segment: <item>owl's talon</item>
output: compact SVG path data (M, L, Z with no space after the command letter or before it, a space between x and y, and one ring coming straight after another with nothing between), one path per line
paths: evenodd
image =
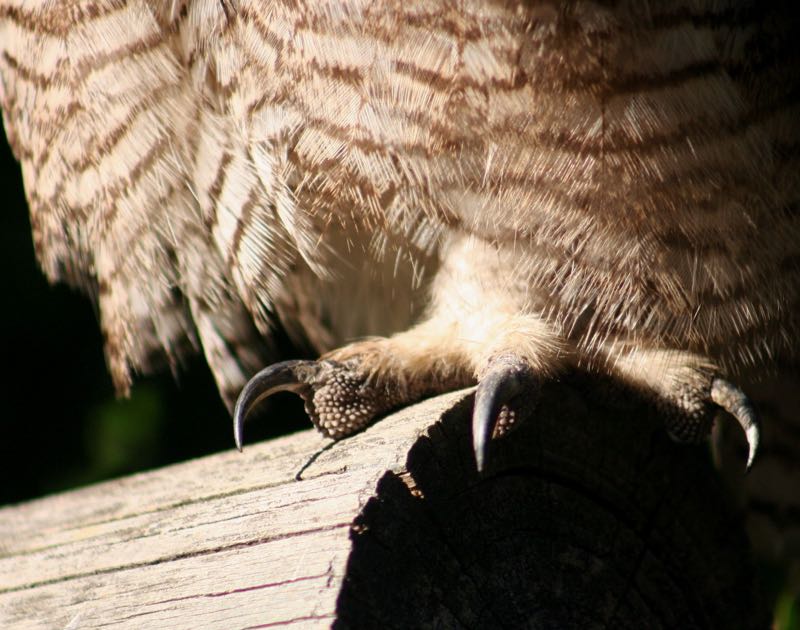
M487 443L490 438L504 435L519 423L522 418L514 417L527 415L532 409L531 401L536 401L540 382L529 365L514 355L504 355L493 360L490 368L480 380L476 391L472 422L473 449L476 461L476 467L479 472L483 470ZM504 416L512 417L513 422L504 421ZM520 406L514 403L524 401ZM511 409L512 406L520 409Z
M745 394L738 388L723 378L715 377L712 383L710 395L711 401L734 417L744 431L748 444L748 455L746 469L750 469L757 453L760 439L760 425L758 417L752 404Z
M681 393L678 399L685 404L670 407L666 414L666 429L671 438L678 442L689 443L700 443L709 437L717 410L721 409L732 415L743 429L748 443L747 470L751 468L758 450L760 431L759 419L752 404L744 393L737 387L728 381L718 376L711 376L709 385L701 386L691 385Z
M321 359L317 361L286 361L269 366L254 376L245 386L239 396L234 411L234 435L237 447L241 450L243 425L246 416L258 402L279 391L291 391L303 399L306 412L314 425L324 436L339 440L362 430L374 420L391 409L412 401L407 392L394 381L372 377L364 368L360 359L351 358L344 361Z
M236 403L233 416L234 437L238 450L242 451L242 443L243 425L248 414L259 402L273 394L282 391L289 391L297 394L307 401L312 395L311 383L316 379L321 369L319 364L314 361L289 360L271 365L262 370L250 379L241 392Z

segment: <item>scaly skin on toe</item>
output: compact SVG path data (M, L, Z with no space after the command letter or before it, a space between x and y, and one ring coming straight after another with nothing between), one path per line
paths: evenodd
M314 425L326 436L335 439L340 439L363 429L376 417L405 401L401 389L393 383L370 383L353 361L343 363L327 360L314 361L288 361L267 367L250 380L241 393L234 412L234 424L237 447L241 450L243 423L250 410L260 401L278 391L290 391L299 395L304 399L306 412Z
M234 411L234 429L237 446L241 449L243 424L248 413L260 401L278 391L290 391L301 396L305 403L305 409L314 425L324 436L339 440L360 431L387 412L429 396L469 386L474 382L457 360L445 361L425 351L425 325L394 337L375 339L353 344L329 353L317 361L288 361L269 366L252 378L242 391ZM408 337L417 334L420 344L409 343Z
M686 389L681 396L683 409L666 411L665 429L673 440L684 443L697 443L705 440L710 436L715 416L719 410L725 411L734 417L744 432L748 443L747 470L751 468L758 450L760 439L759 419L752 404L744 393L736 386L719 376L712 376L707 387Z

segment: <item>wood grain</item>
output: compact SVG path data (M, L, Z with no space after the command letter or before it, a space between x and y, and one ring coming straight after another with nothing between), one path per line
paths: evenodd
M431 420L464 393L447 396L407 410L377 428L320 455L297 482L295 476L328 441L311 431L247 448L243 454L233 451L5 509L0 514L0 626L17 628L98 627L108 624L123 628L227 627L274 623L290 624L300 618L305 626L330 623L350 546L350 525L393 460L399 470L406 451Z
M605 384L577 377L545 388L537 419L491 447L487 474L476 474L468 440L469 391L455 392L402 410L355 437L333 444L309 432L157 470L0 510L0 626L7 628L79 628L428 627L733 627L763 627L765 619L742 525L726 499L705 448L678 446L667 440L654 410Z

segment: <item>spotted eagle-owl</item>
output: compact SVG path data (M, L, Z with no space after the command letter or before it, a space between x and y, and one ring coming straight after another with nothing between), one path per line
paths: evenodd
M0 0L0 96L6 133L22 166L38 260L49 278L74 284L97 296L109 367L118 391L127 392L133 372L146 372L160 355L172 362L197 349L203 352L230 406L251 375L269 361L269 338L276 325L325 352L320 361L284 362L267 368L246 385L235 411L238 440L244 414L260 399L282 388L298 392L316 426L331 438L346 436L392 408L428 395L478 382L472 433L479 467L487 441L530 414L539 383L577 364L632 383L664 403L669 431L680 440L704 437L719 406L731 412L747 432L751 461L758 441L758 422L743 392L732 384L741 370L792 353L797 343L800 273L798 28L788 3L731 0L509 1L493 0Z

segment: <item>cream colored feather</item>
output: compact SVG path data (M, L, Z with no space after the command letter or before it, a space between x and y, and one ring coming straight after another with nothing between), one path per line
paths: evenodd
M0 0L0 95L6 132L23 168L39 262L51 280L67 280L97 295L111 373L120 391L161 352L171 359L193 347L202 349L228 402L268 356L262 344L275 321L326 351L355 336L403 331L428 303L422 325L376 353L368 370L430 378L432 356L475 378L495 355L514 347L545 375L572 361L608 370L646 386L684 380L682 369L733 372L796 349L800 236L798 153L799 130L796 26L776 3L722 1L570 2L284 0Z

